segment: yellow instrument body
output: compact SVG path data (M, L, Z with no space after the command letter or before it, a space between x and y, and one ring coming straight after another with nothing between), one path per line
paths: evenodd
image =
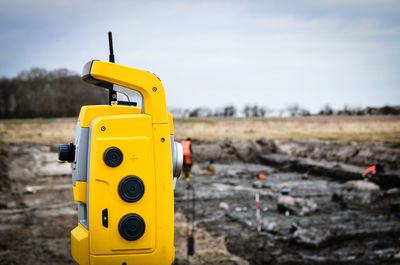
M84 206L85 223L77 226L71 233L71 253L76 262L81 265L92 264L104 265L163 264L171 264L174 260L174 211L173 172L170 136L174 134L172 117L167 111L164 89L159 79L151 73L107 62L93 61L88 72L93 79L105 81L138 91L143 96L144 104L141 108L130 106L113 105L107 106L82 106L78 121L79 128L88 130L87 159L87 179L74 181L74 200ZM143 234L133 240L124 238L120 232L123 217L134 214L141 217L145 225ZM144 186L144 192L138 201L130 202L124 199L119 189L123 180L130 176L140 179ZM106 152L111 148L118 149L122 154L122 162L116 166L110 166L105 161ZM131 227L125 228L136 230L130 222ZM78 145L82 139L75 141Z

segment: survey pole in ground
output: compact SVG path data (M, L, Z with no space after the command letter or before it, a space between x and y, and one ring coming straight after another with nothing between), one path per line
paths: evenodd
M256 210L257 226L257 231L260 232L261 232L261 224L260 211L259 194L260 193L256 193L255 200L256 198Z

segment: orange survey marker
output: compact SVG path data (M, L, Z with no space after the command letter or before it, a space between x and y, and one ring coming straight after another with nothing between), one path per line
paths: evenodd
M264 180L265 179L265 175L261 173L260 173L258 177L260 180Z

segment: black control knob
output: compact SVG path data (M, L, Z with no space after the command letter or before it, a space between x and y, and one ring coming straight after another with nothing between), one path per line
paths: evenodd
M145 189L144 185L141 179L135 176L128 176L123 179L120 183L118 189L119 194L121 198L127 202L135 202L141 199L144 193Z
M115 147L110 147L104 152L103 159L106 165L110 167L116 167L120 165L122 163L123 159L123 155L120 149L119 149Z
M75 155L75 145L72 143L68 144L61 144L59 147L59 160L64 161L70 162L70 163L74 161Z
M119 223L119 232L122 237L127 240L132 241L139 239L144 234L145 230L145 223L144 221L139 215L135 214L128 214L121 219Z

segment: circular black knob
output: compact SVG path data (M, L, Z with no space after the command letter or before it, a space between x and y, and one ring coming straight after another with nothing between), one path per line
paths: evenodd
M115 167L119 166L122 162L123 158L123 154L122 154L121 150L115 147L110 147L104 152L103 159L106 165L110 167Z
M72 143L68 144L61 144L59 147L59 160L64 161L73 162L75 157L75 145Z
M123 179L120 183L118 189L119 194L122 199L128 202L135 202L141 199L144 193L145 189L144 185L142 181L142 180L135 176L128 176Z
M144 234L145 230L145 223L144 221L139 215L135 214L128 214L121 219L119 223L119 232L122 237L127 240L132 241L139 239Z

